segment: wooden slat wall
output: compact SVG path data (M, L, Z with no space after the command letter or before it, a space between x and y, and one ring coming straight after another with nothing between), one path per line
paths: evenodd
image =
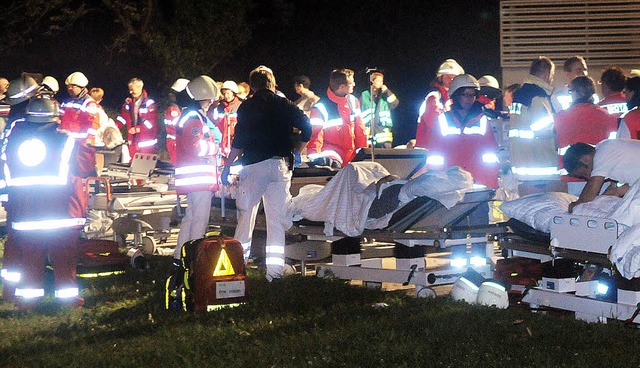
M501 64L503 68L515 68L528 67L533 59L542 54L557 62L578 54L586 58L589 65L640 65L640 0L537 0L503 0L500 7L501 35Z

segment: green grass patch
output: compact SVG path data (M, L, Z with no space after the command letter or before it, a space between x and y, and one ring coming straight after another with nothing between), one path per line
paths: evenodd
M0 303L0 367L373 367L568 367L595 366L640 367L639 330L620 323L592 324L576 321L570 316L536 314L522 308L501 310L458 303L445 296L432 299L416 299L402 291L386 292L350 285L344 281L295 276L269 283L256 271L250 271L247 288L249 295L248 302L240 307L207 313L177 313L164 310L164 281L170 273L170 257L150 257L151 269L147 271L129 270L123 275L82 281L82 293L86 300L85 309L64 311L49 303L34 312L20 312L7 302ZM375 303L387 303L388 307L376 308Z

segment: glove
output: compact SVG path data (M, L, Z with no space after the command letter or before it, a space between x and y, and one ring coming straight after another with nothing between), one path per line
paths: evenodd
M222 184L229 186L230 184L228 177L230 173L230 167L229 165L225 165L223 168L221 175L221 180Z

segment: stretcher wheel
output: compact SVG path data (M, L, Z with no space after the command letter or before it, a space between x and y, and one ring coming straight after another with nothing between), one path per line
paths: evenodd
M145 236L146 237L142 237L141 241L140 248L143 254L147 255L151 255L155 254L156 248L155 240L151 237Z
M435 290L429 287L423 287L417 291L417 297L422 298L434 298L436 297L436 293Z

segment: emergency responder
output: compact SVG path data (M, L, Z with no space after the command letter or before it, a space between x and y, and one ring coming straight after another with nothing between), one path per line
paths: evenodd
M564 166L570 175L587 181L586 185L582 191L577 201L569 205L570 213L577 204L590 202L599 194L604 184L610 183L603 194L621 197L629 190L629 184L635 183L640 177L640 167L637 163L637 157L640 157L640 144L639 140L621 139L606 139L594 146L581 142L571 145L564 157Z
M454 166L459 166L472 174L476 182L492 188L497 188L499 163L497 154L498 150L497 144L490 125L487 118L484 114L483 104L477 101L480 88L477 80L471 75L465 73L455 77L450 86L449 90L452 101L451 109L442 113L438 116L433 135L433 139L427 148L429 152L427 164L430 169L442 169Z
M218 105L214 110L213 118L213 122L222 133L221 152L226 158L231 150L231 142L233 138L237 121L237 111L242 102L237 96L238 92L238 87L235 82L230 80L224 82L221 88L222 97Z
M512 170L520 184L519 191L521 195L542 191L555 191L566 192L566 186L560 180L555 133L553 123L553 116L554 110L551 104L550 95L553 89L552 84L555 71L555 65L549 58L541 56L533 61L530 68L529 75L525 78L523 86L514 93L513 102L510 106L510 120L509 141Z
M498 155L498 145L487 117L484 113L484 104L477 101L480 88L478 81L472 75L462 74L455 77L450 85L449 92L452 102L450 110L439 114L428 148L427 164L429 169L441 170L454 166L458 166L470 172L475 182L493 188L498 188L498 173L500 166ZM485 225L489 223L489 208L488 203L483 203L459 223L453 225ZM475 265L486 264L486 243L473 243L471 251L471 262ZM452 264L459 266L466 263L466 244L452 247ZM485 235L472 233L472 237Z
M464 69L453 59L446 59L440 66L437 71L436 78L432 83L432 89L429 91L421 105L419 111L418 123L416 133L416 141L415 146L426 148L435 127L437 117L441 112L450 110L450 103L448 91L450 85L452 81L457 75L464 74Z
M330 166L339 168L349 163L355 156L357 150L367 146L367 138L364 125L362 121L359 100L352 94L355 86L353 70L348 69L337 69L331 72L327 96L315 104L311 113L311 121L313 128L312 136L307 147L307 156L314 165Z
M625 96L623 92L625 86L626 78L624 70L617 66L610 66L604 70L601 76L600 81L603 98L598 104L600 106L606 109L611 114L618 118L628 110Z
M311 84L310 80L307 76L302 75L294 77L294 87L295 91L300 97L293 103L300 108L308 116L310 116L311 110L314 104L318 102L320 98L314 92L309 89Z
M164 119L166 135L166 145L170 158L171 164L176 165L176 132L177 124L179 120L186 103L184 96L186 93L185 89L190 80L183 78L178 78L172 85L168 97L169 102L164 114Z
M628 112L621 116L619 120L619 128L617 134L617 138L623 138L640 139L640 77L633 77L626 80L624 92L627 103Z
M59 83L54 77L50 76L45 76L42 81L40 89L39 94L47 98L55 99L55 96L59 90Z
M142 80L138 78L132 78L128 84L130 97L126 99L116 120L120 128L125 127L128 133L129 151L130 157L133 158L136 152L147 153L156 153L158 139L158 114L155 101L149 97Z
M5 132L3 136L1 152L0 157L6 154L6 137L11 127L17 122L23 122L26 117L26 109L31 98L35 96L39 87L36 81L32 78L28 76L24 76L12 81L7 92L11 108ZM2 270L0 270L0 274L3 280L3 299L8 300L12 300L15 296L15 286L20 277L19 261L20 259L20 248L17 246L15 236L8 235L5 240ZM0 195L0 200L7 214L7 222L12 221L11 212L7 205L6 192ZM3 177L4 172L0 169L0 177ZM8 227L8 234L12 230ZM0 187L6 185L5 181Z
M552 99L552 103L555 111L567 110L571 105L572 101L572 97L569 91L569 83L575 78L581 76L588 76L588 70L585 59L581 56L576 55L567 59L563 65L564 76L566 84L561 88L553 92Z
M593 97L595 93L595 83L591 77L582 76L574 78L570 83L569 88L573 101L570 108L556 113L554 117L554 123L557 136L559 161L560 167L562 167L562 157L571 144L582 142L594 145L616 133L617 127L617 119L602 108L594 104ZM567 182L569 194L579 195L585 185L584 181L575 179L563 174L562 181Z
M10 107L9 98L7 93L10 83L6 78L0 77L0 133L3 132L5 127L7 123L8 117L10 111Z
M502 96L502 92L500 88L499 83L496 78L490 75L486 75L478 79L478 82L480 86L480 91L476 100L484 105L485 114L493 119L501 118L501 113L500 108L497 104L496 100Z
M238 156L243 166L239 175L238 192L236 202L238 217L235 238L240 241L245 251L245 261L248 259L256 215L262 199L267 223L266 255L267 280L286 275L285 254L285 232L287 228L284 214L287 212L287 203L291 200L290 188L292 172L292 151L300 152L310 137L312 129L309 120L303 112L290 101L275 94L276 81L272 72L256 68L250 74L250 84L255 94L238 108L238 122L230 153L222 173L222 183L227 184L231 165ZM290 138L294 131L299 132L297 139Z
M20 276L15 289L16 303L20 309L32 309L45 297L44 276L48 258L54 271L54 295L57 302L76 307L82 306L84 301L80 296L76 281L77 249L76 245L85 221L86 209L80 197L84 197L82 179L90 173L82 170L86 165L79 164L80 157L74 153L79 145L74 138L58 130L59 105L54 99L38 98L28 103L26 120L10 129L6 141L6 154L2 163L6 187L9 235L20 250L19 264Z
M67 77L65 81L68 93L71 99L61 104L61 118L60 129L65 130L81 144L77 154L83 156L80 162L91 167L95 174L96 161L95 154L95 136L98 132L100 128L100 119L99 108L94 99L90 97L87 87L88 83L87 77L82 72L74 72Z
M203 75L192 80L186 85L186 90L193 102L183 111L176 128L176 153L175 186L177 194L187 194L187 206L186 213L181 222L174 258L179 262L182 247L187 241L202 238L206 231L209 220L212 196L219 184L219 179L217 163L218 145L222 135L214 126L213 130L209 128L211 124L206 116L207 111L218 95L218 89L212 78Z
M384 76L380 71L375 71L370 74L371 85L369 89L362 92L360 102L362 109L362 120L366 128L367 135L374 146L379 147L391 148L393 141L392 129L393 125L391 110L395 109L398 105L399 101L395 94L384 84Z

